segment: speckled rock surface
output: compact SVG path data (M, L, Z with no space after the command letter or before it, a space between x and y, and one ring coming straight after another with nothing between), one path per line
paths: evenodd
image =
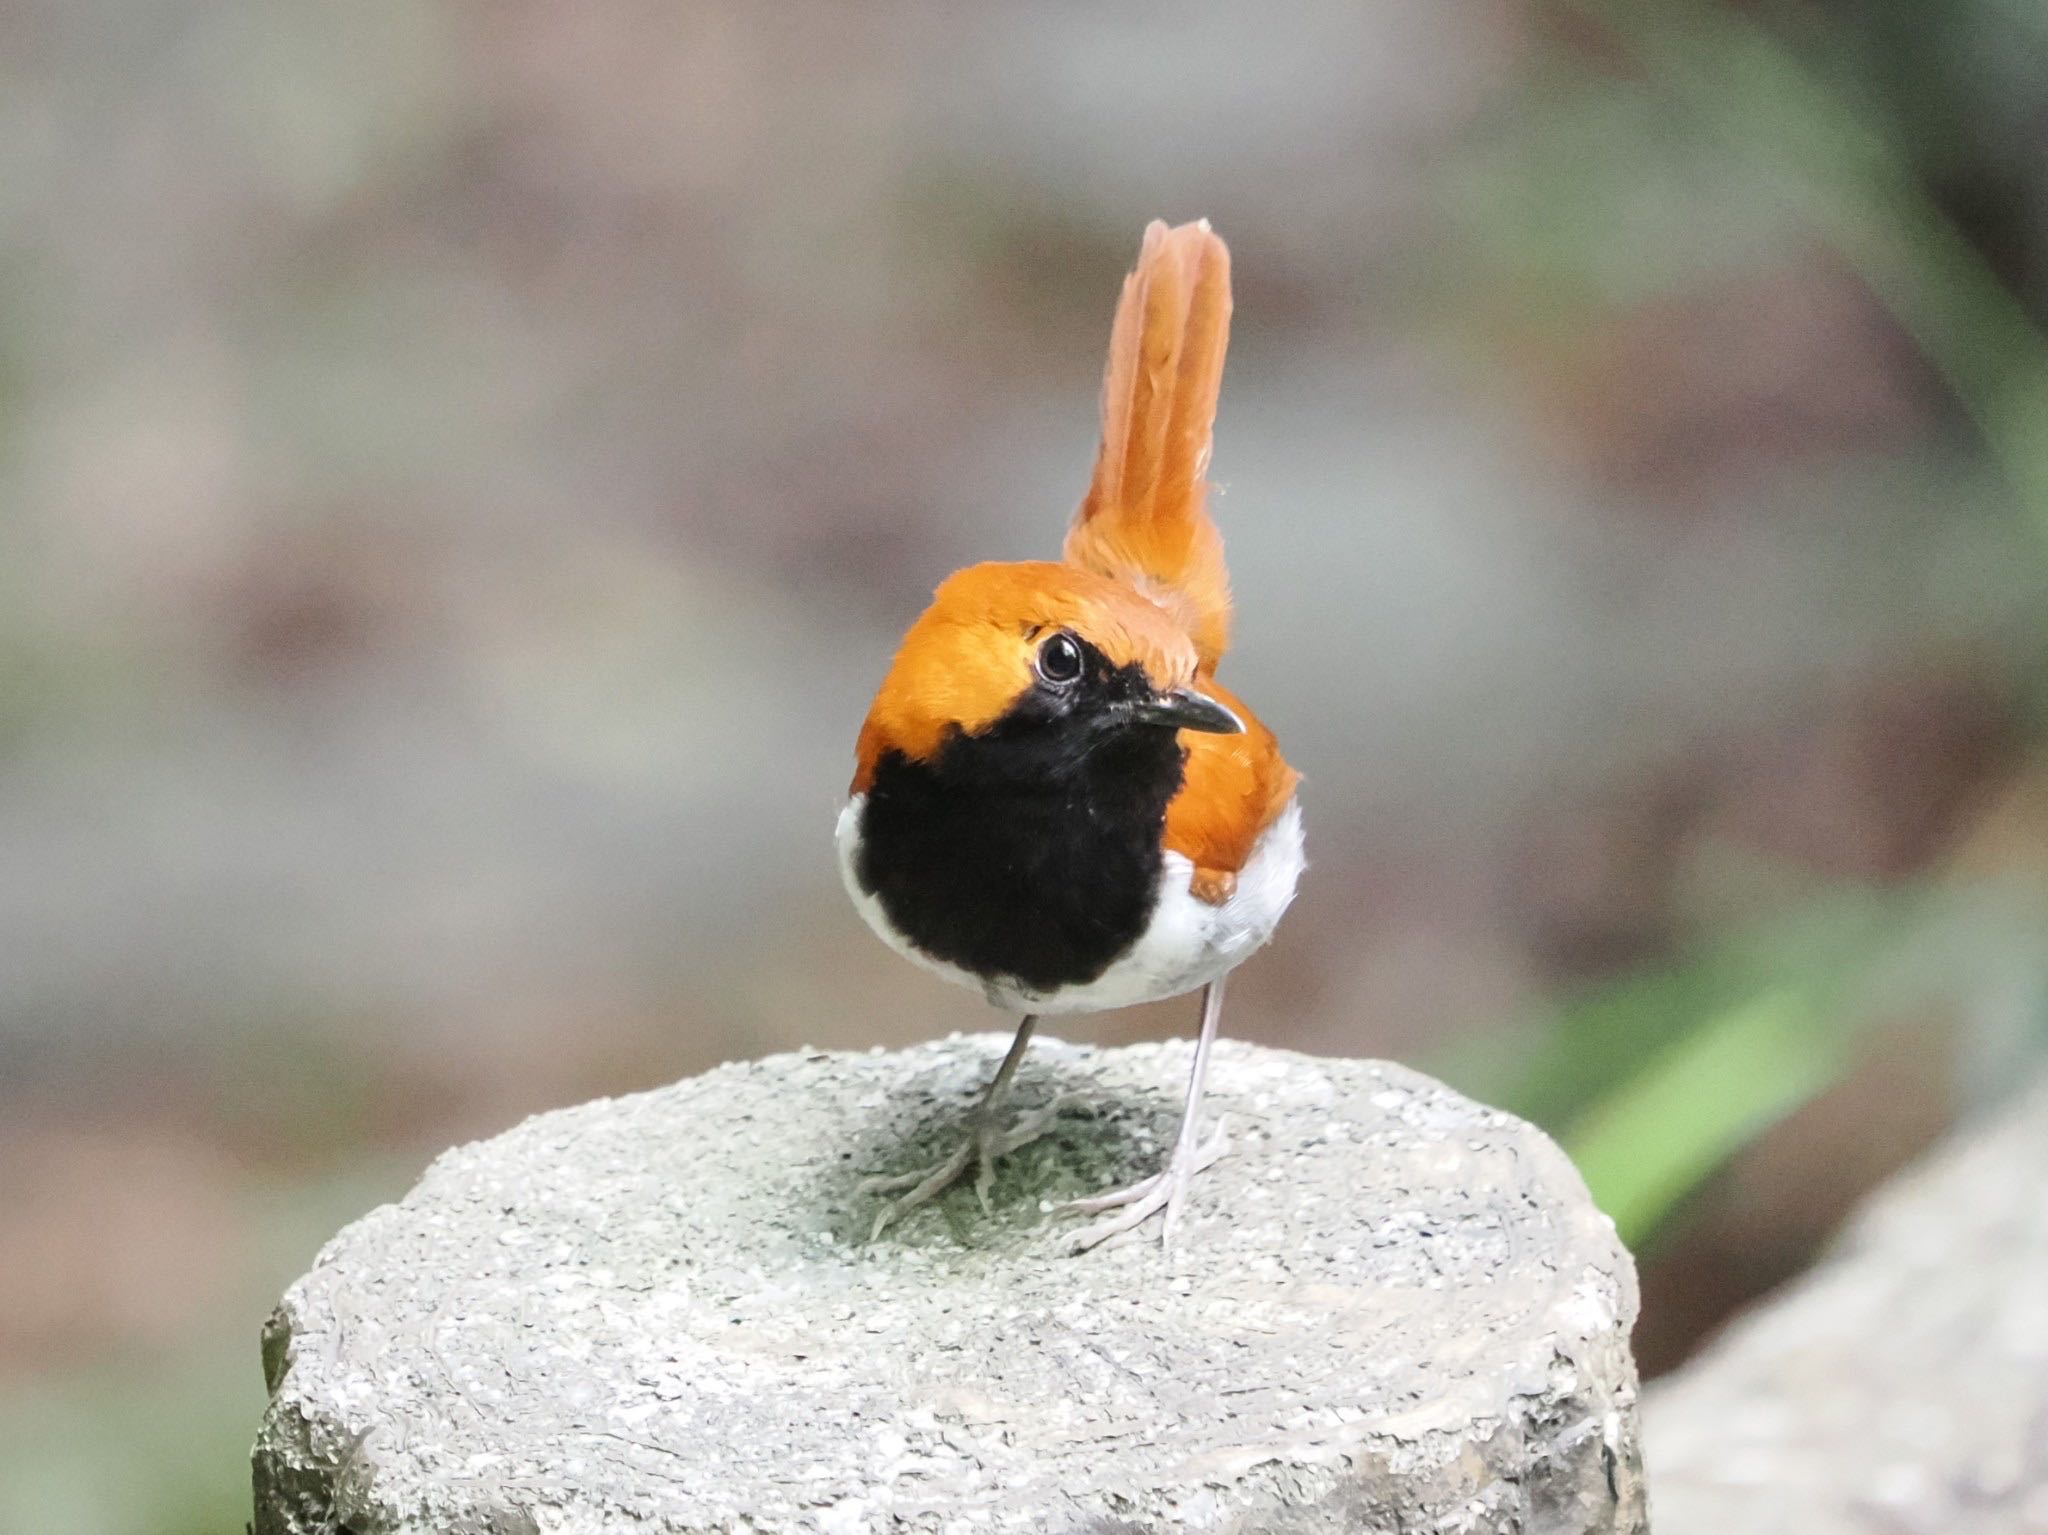
M1731 1327L1704 1355L1655 1388L1648 1415L1658 1535L2048 1535L2048 1079L1881 1190L1818 1269Z
M1067 1101L1054 1133L1005 1162L989 1218L962 1189L870 1245L861 1175L907 1169L942 1152L1005 1042L981 1035L894 1054L790 1055L726 1067L662 1090L551 1114L439 1159L409 1196L345 1229L287 1296L263 1340L272 1398L254 1454L258 1535L412 1532L959 1531L1496 1531L1535 1535L1643 1529L1630 1328L1637 1303L1632 1266L1562 1154L1534 1129L1390 1064L1304 1057L1224 1040L1213 1067L1209 1112L1227 1114L1234 1149L1198 1182L1176 1254L1134 1237L1070 1258L1054 1201L1151 1171L1171 1134L1188 1045L1098 1051L1044 1040L1019 1078L1020 1106Z

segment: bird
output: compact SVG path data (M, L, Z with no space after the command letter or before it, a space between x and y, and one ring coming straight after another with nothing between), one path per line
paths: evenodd
M1114 311L1100 400L1101 439L1092 475L1055 561L981 562L947 576L901 640L856 738L854 775L835 830L840 873L860 916L898 954L1022 1018L953 1153L926 1168L865 1183L867 1193L898 1195L876 1215L870 1239L975 1170L974 1187L986 1211L995 1162L1045 1133L1059 1104L1005 1122L1005 1099L1040 1020L1204 993L1178 1132L1162 1167L1129 1186L1071 1202L1070 1210L1099 1217L1071 1238L1078 1253L1160 1216L1162 1242L1172 1247L1193 1177L1226 1151L1222 1125L1204 1136L1199 1110L1229 973L1269 940L1294 896L1305 862L1297 775L1267 726L1215 677L1230 637L1232 602L1220 534L1207 509L1208 473L1232 307L1229 249L1206 221L1149 224Z

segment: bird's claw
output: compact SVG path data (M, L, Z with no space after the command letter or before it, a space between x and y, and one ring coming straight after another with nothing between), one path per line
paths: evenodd
M1164 1169L1124 1188L1069 1202L1061 1208L1067 1212L1092 1214L1110 1210L1122 1211L1083 1228L1070 1239L1069 1252L1078 1255L1137 1227L1156 1213L1164 1212L1161 1234L1163 1247L1170 1249L1181 1218L1187 1187L1194 1174L1207 1169L1229 1150L1225 1124L1220 1118L1208 1138L1193 1147L1177 1144Z
M868 1178L859 1187L862 1194L889 1194L907 1190L900 1199L891 1200L877 1215L868 1236L872 1242L903 1216L936 1198L962 1176L971 1161L977 1165L973 1188L984 1215L993 1215L991 1196L996 1161L1043 1136L1064 1105L1059 1100L1020 1116L1007 1129L1000 1127L990 1118L977 1114L971 1130L949 1156L925 1168L904 1174Z

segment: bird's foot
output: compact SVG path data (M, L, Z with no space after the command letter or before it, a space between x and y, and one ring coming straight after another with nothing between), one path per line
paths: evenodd
M1161 1230L1162 1245L1170 1250L1184 1207L1187 1188L1194 1174L1207 1169L1229 1150L1225 1127L1220 1119L1207 1139L1199 1143L1177 1142L1164 1170L1124 1188L1067 1203L1065 1211L1090 1214L1113 1210L1121 1212L1084 1227L1071 1238L1069 1252L1078 1254L1137 1227L1156 1213L1165 1212Z
M863 1194L903 1193L901 1198L890 1201L877 1215L868 1238L872 1242L900 1218L934 1199L961 1178L971 1163L977 1167L973 1186L984 1215L992 1214L990 1195L997 1160L1044 1136L1064 1104L1059 1100L1022 1115L1006 1128L990 1114L977 1110L968 1133L949 1156L927 1167L904 1174L866 1179L859 1187Z

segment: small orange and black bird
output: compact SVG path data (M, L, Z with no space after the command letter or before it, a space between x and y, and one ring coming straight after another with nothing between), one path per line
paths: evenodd
M1296 777L1269 731L1214 676L1228 639L1231 605L1220 537L1205 508L1207 470L1231 313L1228 249L1204 222L1149 226L1114 317L1101 403L1102 441L1093 477L1056 562L980 563L949 576L905 636L857 739L855 777L836 831L842 874L862 917L898 953L1024 1017L955 1154L926 1170L869 1184L870 1191L901 1195L877 1216L876 1233L974 1168L984 1205L993 1162L1044 1132L1051 1110L1005 1125L1001 1104L1040 1017L1115 1008L1207 988L1180 1130L1165 1167L1133 1186L1077 1202L1075 1209L1111 1213L1077 1234L1080 1251L1164 1211L1163 1234L1170 1242L1191 1176L1222 1153L1221 1137L1201 1138L1198 1108L1228 972L1266 942L1293 896L1304 862Z

